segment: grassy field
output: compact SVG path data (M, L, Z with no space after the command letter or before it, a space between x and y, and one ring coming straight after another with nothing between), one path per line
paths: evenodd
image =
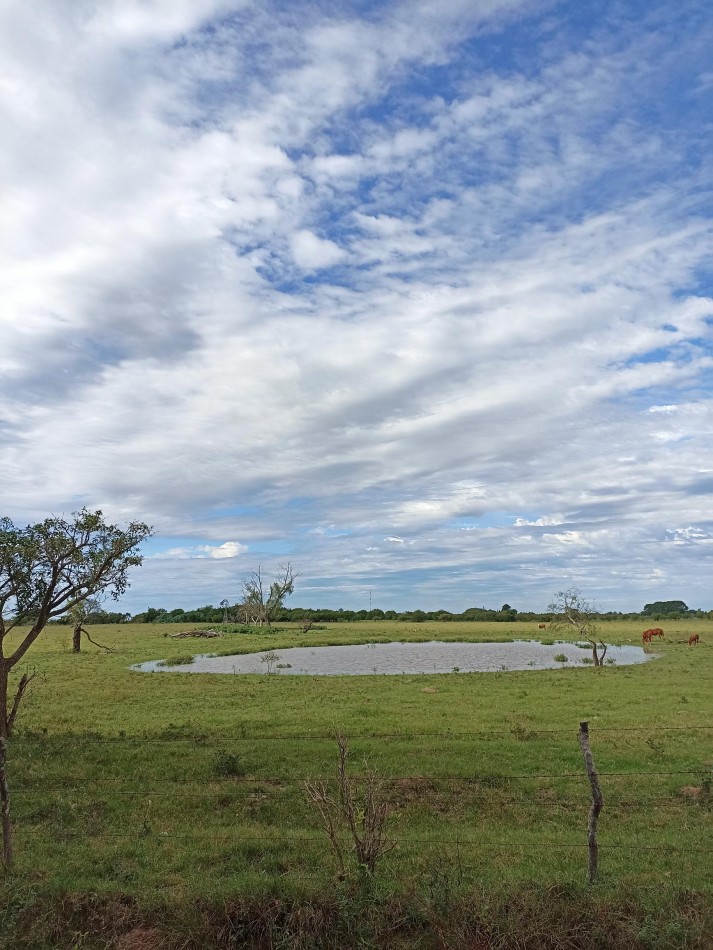
M71 654L69 628L49 627L28 655L28 667L41 671L20 714L10 754L18 868L1 882L6 905L0 919L0 946L73 948L256 947L708 947L713 925L713 623L665 623L666 639L653 647L662 657L642 666L420 676L300 677L281 674L240 676L134 672L129 665L151 659L185 659L188 653L280 650L293 646L400 640L460 640L544 639L549 633L521 623L357 623L310 631L279 629L271 633L227 634L217 641L174 640L167 636L187 626L92 626L91 636L116 650L108 655L85 643L81 655ZM381 861L374 881L354 867L340 882L318 815L304 794L304 779L333 776L336 763L335 729L349 737L354 772L370 767L384 777L396 847ZM577 736L579 720L587 718L605 800L600 825L600 881L585 885L588 793ZM609 623L600 628L606 642L640 644L641 624ZM700 632L701 645L689 649L687 636Z

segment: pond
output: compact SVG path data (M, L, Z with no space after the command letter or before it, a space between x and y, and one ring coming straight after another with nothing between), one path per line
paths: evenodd
M136 665L133 669L145 672L171 672L244 674L249 673L291 675L385 675L507 671L581 666L591 660L591 647L568 642L547 645L534 641L516 641L504 643L434 642L398 642L282 649L275 651L224 656L197 655L190 664L168 665L167 661L153 661ZM655 656L636 646L609 646L605 660L618 665L643 663Z

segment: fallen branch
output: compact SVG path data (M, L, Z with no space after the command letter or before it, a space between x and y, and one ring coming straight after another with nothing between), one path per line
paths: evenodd
M115 649L98 643L98 642L92 639L89 633L84 627L80 628L80 632L83 632L89 642L108 653L114 653L117 651Z
M194 630L171 635L171 638L175 639L192 638L214 638L222 636L219 632L208 630Z

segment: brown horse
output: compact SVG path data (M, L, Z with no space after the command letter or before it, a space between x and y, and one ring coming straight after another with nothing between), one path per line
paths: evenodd
M646 637L647 641L650 643L653 637L663 637L664 633L663 629L659 628L651 628L643 633L641 638Z
M647 630L642 633L642 640L644 644L652 643L652 632L649 630Z
M692 634L689 638L688 642L689 646L700 643L699 642L699 634Z

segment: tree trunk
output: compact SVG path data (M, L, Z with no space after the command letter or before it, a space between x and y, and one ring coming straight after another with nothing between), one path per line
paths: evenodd
M5 868L12 868L14 861L12 834L12 827L10 817L10 795L7 777L7 741L6 737L0 737L0 803L2 834L2 858Z
M14 861L12 837L12 829L10 817L10 796L7 778L7 749L8 727L8 696L9 668L6 661L3 657L0 661L0 822L2 829L2 861L6 868L12 867Z
M79 653L81 649L81 638L82 628L81 623L74 625L72 641L72 651L75 653Z

